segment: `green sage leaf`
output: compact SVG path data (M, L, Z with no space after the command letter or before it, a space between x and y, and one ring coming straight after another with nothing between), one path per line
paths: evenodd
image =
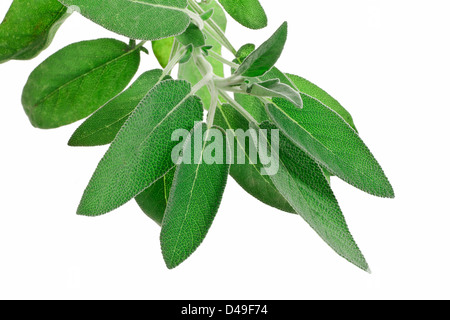
M161 226L163 221L164 213L166 209L173 180L176 168L175 167L171 170L136 197L136 201L143 212L154 221Z
M175 36L184 32L190 23L190 17L186 12L187 4L187 0L143 0L139 1L131 0L110 0L106 1L102 0L58 0L63 4L69 7L76 6L82 15L109 30L133 39L148 40L155 40Z
M268 20L265 12L258 0L219 0L219 1L228 13L238 22L244 26L251 29L261 29L267 26Z
M200 47L205 45L205 37L203 33L199 28L199 27L192 23L191 23L186 30L186 31L176 37L177 40L182 44L186 46L190 45L191 44L195 47Z
M168 64L172 50L174 42L174 37L169 37L171 38L167 38L159 40L152 41L152 49L154 54L162 68L165 68Z
M222 131L214 128L223 135L210 140L205 139L201 152L196 151L194 140L197 134L201 137L210 133L205 123L196 126L187 139L182 154L190 153L190 165L184 162L179 165L176 171L167 207L164 216L161 233L161 248L167 267L171 269L176 267L188 258L198 247L203 241L218 211L226 184L229 171L229 165L226 161L227 147L225 136ZM206 148L214 143L218 143L216 151L221 151L223 157L219 163L208 164L203 158Z
M98 166L92 178L85 191L78 210L78 214L92 216L97 216L111 211L121 206L138 195L168 172L174 165L171 156L172 150L178 143L171 140L173 132L178 129L191 130L195 121L201 121L203 116L203 108L199 98L192 95L190 83L183 81L166 80L155 86L139 105L124 125Z
M62 5L56 0L14 0L3 21L0 27L0 64L12 60L28 60L35 57L49 46L56 32L60 26L69 15L67 12L67 8Z
M322 89L316 85L309 81L301 77L291 74L287 74L287 76L292 82L300 92L308 95L318 100L325 105L337 113L356 131L357 130L352 117L350 113L335 99Z
M285 22L269 39L247 57L242 63L235 73L237 75L241 75L245 77L258 77L263 75L269 71L275 64L278 60L284 48L287 38L287 23Z
M285 84L281 83L279 79L274 79L263 82L251 84L247 89L247 94L260 97L269 97L273 98L276 97L283 98L289 101L298 107L302 108L303 103L299 92L291 87Z
M297 147L287 138L283 135L280 135L279 146L279 168L278 173L270 177L277 189L294 209L319 235L335 252L360 268L364 270L369 270L368 264L354 240L348 228L347 224L336 199L319 165L304 152ZM279 130L276 126L265 121L261 126L262 129L271 130ZM274 142L267 136L270 145Z
M352 185L368 193L376 196L394 198L394 193L393 189L377 161L356 132L335 112L317 100L307 95L302 94L304 108L301 110L286 100L278 98L273 99L273 103L266 106L269 115L277 125L291 140L308 153L331 173L337 176Z
M125 91L110 101L91 116L78 128L72 136L69 142L69 146L96 146L108 144L112 142L123 125L141 101L149 92L154 86L162 80L162 70L153 70L144 73Z
M130 49L128 45L120 41L112 39L98 39L100 40L84 41L67 46L48 58L32 72L23 90L22 103L27 114L32 124L37 127L46 129L58 127L72 123L88 116L124 89L135 75L140 62L140 52L139 48Z

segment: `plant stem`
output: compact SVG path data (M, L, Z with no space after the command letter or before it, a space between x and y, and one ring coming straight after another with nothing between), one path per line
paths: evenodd
M222 56L211 50L210 49L209 54L210 56L216 60L233 68L237 69L240 66L237 64L232 62L227 60L228 59L223 58Z
M222 30L213 19L208 19L205 24L209 26L210 27L204 29L212 36L231 52L232 52L235 56L237 52L233 46L227 38ZM189 3L194 10L200 15L204 14L205 12L198 4L195 0L189 0ZM213 32L212 34L210 29L209 28L211 28Z
M186 49L182 47L183 48L177 48L177 52L175 53L174 53L165 69L164 68L163 72L161 76L161 79L170 74L173 69L178 63L184 55L185 53L186 55Z

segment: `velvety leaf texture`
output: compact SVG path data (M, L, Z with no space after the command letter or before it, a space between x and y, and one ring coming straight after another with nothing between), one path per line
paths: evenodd
M207 124L198 124L186 140L183 153L190 149L191 159L190 164L182 163L177 167L166 211L164 215L161 233L161 248L167 267L171 269L179 265L193 253L203 241L214 219L219 208L226 184L229 171L229 164L226 164L227 145L224 135L220 139L226 142L222 144L222 153L224 157L220 163L208 164L202 159L205 149L210 143L205 141L201 152L196 152L194 140L192 136L208 134Z
M349 231L347 224L331 189L319 165L305 153L284 136L280 134L280 149L279 153L280 165L278 173L270 177L277 189L294 209L321 237L324 241L340 255L363 270L369 270L368 265ZM275 125L265 122L261 126L262 129L277 129Z
M176 37L178 41L182 44L186 46L191 44L195 47L200 47L205 45L205 37L203 33L195 24L191 23L186 30L186 31Z
M125 91L110 101L97 111L78 128L72 136L69 142L69 146L96 146L108 144L112 142L123 125L141 101L157 83L161 82L162 70L153 70L144 73Z
M295 106L286 100L277 98L273 99L274 103L266 106L269 114L278 127L294 142L328 170L345 181L364 191L377 196L394 198L394 192L381 167L359 136L338 114L312 97L302 94L304 108L300 110Z
M237 75L241 75L245 77L258 77L263 75L269 71L273 67L280 57L287 39L287 33L288 29L286 21L269 39L249 55L242 63L236 72Z
M187 0L110 0L58 0L63 4L67 6L76 6L82 15L109 30L133 39L150 40L156 40L173 36L178 35L184 32L190 23L190 19L184 10L187 6Z
M172 150L178 143L171 140L172 134L177 129L191 130L196 121L201 121L203 116L203 108L199 98L191 94L191 85L184 81L166 80L157 85L142 101L124 125L98 166L89 184L86 189L78 209L78 214L92 216L100 215L111 211L119 207L135 197L158 180L174 166L171 156Z
M228 13L238 22L244 26L251 29L259 29L263 28L267 26L268 20L264 10L258 0L219 0L219 1Z
M112 39L98 39L100 40L84 41L70 45L62 49L47 59L32 72L23 90L22 103L31 123L36 127L46 129L58 127L72 123L88 116L124 89L136 73L140 62L140 54L139 49L130 49L126 43Z
M14 0L0 27L0 64L10 60L25 60L32 59L49 46L55 34L59 27L68 16L67 9L56 0Z

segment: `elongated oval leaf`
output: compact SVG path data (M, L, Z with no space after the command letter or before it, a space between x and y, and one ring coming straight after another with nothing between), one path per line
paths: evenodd
M198 247L203 241L217 213L226 184L229 171L229 165L226 161L227 148L226 137L222 133L220 150L223 157L219 163L208 164L203 158L206 148L217 141L213 139L209 143L206 138L200 151L196 149L196 145L194 141L199 134L200 140L210 132L205 123L196 126L187 139L182 154L190 153L189 164L184 162L179 165L176 171L167 207L163 221L161 233L161 248L167 267L171 269L176 267L188 258Z
M78 209L78 214L92 216L100 215L111 211L119 207L135 197L168 172L174 165L171 156L172 150L178 143L171 140L173 132L178 129L190 130L194 125L194 121L201 121L203 116L203 108L199 98L191 94L191 87L189 83L182 81L166 80L154 87L151 91L142 101L124 125L98 166L89 184L86 189Z
M144 213L159 225L161 226L163 221L164 213L166 209L173 180L176 169L175 167L172 169L162 177L148 188L136 197L136 201Z
M119 34L135 39L148 40L156 40L173 36L183 33L190 23L190 19L185 10L187 6L187 0L143 0L139 1L131 0L68 0L58 0L63 4L67 6L76 6L80 13L84 16L107 29Z
M240 129L245 132L250 129L249 122L237 111L230 105L225 104L218 107L215 119L215 124L225 130L232 130L234 137L234 160L229 171L231 175L241 187L251 195L264 203L268 205L287 212L293 213L294 211L287 201L278 191L273 184L269 176L262 174L263 165L258 156L258 161L253 164L250 158L250 141L242 143L235 135L236 131ZM245 156L245 163L241 164L238 163L238 156L243 153Z
M285 84L281 83L279 79L275 79L273 80L269 80L264 82L256 83L252 85L248 88L248 94L261 97L269 97L273 98L276 97L283 98L289 101L297 106L297 107L302 108L303 103L299 92L291 87Z
M242 63L236 72L237 75L241 75L247 77L258 77L263 75L269 71L273 67L280 57L287 39L287 23L285 22L269 39L247 57Z
M125 88L136 73L140 62L140 56L139 49L130 49L126 43L112 39L98 39L100 40L84 41L67 46L47 59L32 72L23 90L22 103L27 114L32 124L37 127L46 129L58 127L72 123L88 116Z
M0 64L13 59L18 60L25 60L32 59L49 46L55 34L59 27L68 16L67 9L56 0L14 0L0 27Z
M296 146L283 135L280 135L279 146L279 168L278 173L270 177L277 189L295 210L319 235L328 245L340 255L363 270L369 270L368 264L354 240L348 228L347 224L333 193L319 165L304 152ZM265 122L261 125L261 129L272 130L278 130L278 128L272 124ZM273 142L268 135L267 137L269 144Z
M336 99L331 96L325 91L316 85L309 81L301 77L291 74L286 74L292 82L300 92L308 95L318 100L325 105L337 113L356 131L356 127L353 120L351 115Z
M266 106L271 118L290 139L309 154L329 171L345 181L366 192L381 197L394 197L393 189L379 164L356 132L335 112L317 100L306 95L302 94L304 108L300 110L295 106L286 100L277 98L273 99L273 103Z
M91 116L78 128L72 136L69 142L69 146L96 146L108 144L112 142L123 125L141 101L149 92L154 86L162 80L162 70L153 70L144 73L125 91L110 101Z
M190 61L179 66L179 70L178 75L180 79L186 80L193 84L197 83L204 78L203 77L192 59ZM199 3L200 7L205 11L213 9L214 13L211 19L224 31L226 30L227 22L226 16L222 8L218 5L216 1L210 1L208 2L203 2ZM210 57L205 57L212 66L215 74L221 77L224 77L224 68L222 63ZM201 98L203 103L206 108L209 108L211 97L208 88L204 87L196 94ZM221 55L222 48L219 42L211 37L207 37L206 44L214 47L211 50Z
M219 1L228 13L238 22L244 26L251 29L259 29L263 28L267 26L268 20L264 10L258 0L219 0Z

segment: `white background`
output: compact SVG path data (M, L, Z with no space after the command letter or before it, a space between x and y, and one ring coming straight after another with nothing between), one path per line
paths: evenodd
M103 217L88 218L75 215L79 199L91 175L106 149L75 149L67 147L67 141L79 123L56 130L46 131L33 129L21 107L21 91L31 71L48 56L72 42L115 35L75 14L63 25L50 48L33 61L13 61L0 66L1 143L0 178L0 298L87 299L426 299L450 298L450 244L448 127L450 112L450 4L448 0L313 0L261 0L271 21L267 30L249 31L231 21L229 25L229 37L236 47L248 42L262 43L285 19L289 22L290 33L285 52L278 64L281 69L303 76L321 86L337 98L353 115L362 137L380 162L394 186L397 196L395 200L380 199L365 194L334 178L332 185L355 238L369 262L373 273L368 275L339 257L314 233L300 217L280 212L262 204L248 195L231 179L215 222L202 246L186 263L171 272L166 269L160 251L158 226L145 216L133 202ZM156 59L146 55L142 62L142 71L157 67ZM5 14L12 1L0 1L0 16Z

